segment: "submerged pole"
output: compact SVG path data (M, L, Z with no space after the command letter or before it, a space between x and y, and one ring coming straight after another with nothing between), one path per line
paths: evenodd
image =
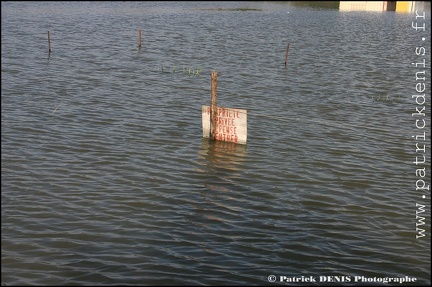
M51 52L50 37L50 33L48 30L48 51Z
M138 47L141 48L141 40L142 42L141 38L142 40L141 33L141 29L139 29L138 42Z
M217 71L212 71L211 74L211 108L210 113L211 111L210 126L210 139L215 140L216 125L217 107Z
M288 43L286 51L285 62L285 68L287 66L287 62L289 49L290 44Z

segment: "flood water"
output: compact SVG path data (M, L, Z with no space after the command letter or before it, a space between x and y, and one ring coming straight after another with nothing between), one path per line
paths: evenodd
M382 286L430 285L430 190L415 188L419 179L430 185L430 66L430 10L426 11L425 32L413 30L414 13L376 12L342 12L337 9L313 7L284 2L1 2L1 148L2 286L23 285L255 285L322 285L335 275L336 285L377 285L380 278L415 278L415 283L387 283ZM218 72L217 91L218 106L247 109L247 145L210 140L202 137L201 107L211 102L211 71ZM424 131L416 127L416 83L416 72L426 70L410 63L427 62L425 117L426 140L412 138ZM286 282L304 276L317 282ZM419 155L425 155L426 165L413 163ZM425 168L426 177L416 175L416 168ZM426 147L426 153L416 152L416 143ZM138 48L138 29L142 29L142 47ZM416 47L425 47L425 55L416 55ZM269 282L269 275L276 275L276 282ZM48 30L52 52L48 52ZM288 60L284 66L288 42Z

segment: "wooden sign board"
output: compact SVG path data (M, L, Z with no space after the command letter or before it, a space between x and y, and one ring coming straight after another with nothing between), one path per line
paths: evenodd
M215 140L233 142L241 144L246 144L247 140L247 110L243 109L236 109L220 107L217 107L216 127L215 134ZM210 138L210 106L202 106L202 116L203 138Z

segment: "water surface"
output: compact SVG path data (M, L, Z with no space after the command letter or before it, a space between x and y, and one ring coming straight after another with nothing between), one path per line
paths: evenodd
M419 285L430 285L430 204L427 209L426 237L416 239L416 203L426 204L430 194L415 190L415 143L411 136L418 133L411 113L415 111L415 69L410 63L423 59L414 52L419 44L427 48L426 63L430 64L430 44L411 28L414 14L357 12L340 12L336 9L300 7L281 2L2 2L1 67L2 151L2 285L272 285L267 276L315 276L415 277ZM209 141L201 136L201 105L210 105L210 72L218 71L218 105L248 110L248 145ZM430 114L430 73L426 85L429 92L425 110ZM283 63L288 42L290 46L287 67ZM142 48L138 49L138 29L142 29ZM48 53L47 34L50 30L52 52ZM426 155L430 163L430 133ZM428 11L426 25L430 35L430 15Z

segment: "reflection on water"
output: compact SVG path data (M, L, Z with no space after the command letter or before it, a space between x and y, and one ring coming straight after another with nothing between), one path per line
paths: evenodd
M201 148L199 152L200 157L207 162L206 168L209 172L219 170L227 169L233 171L240 171L243 167L243 163L245 159L246 155L246 151L247 145L241 144L237 144L232 142L220 141L214 141L207 138L203 138L201 144Z
M242 174L241 173L244 167L244 163L246 156L246 145L233 143L234 142L214 141L207 138L203 138L201 144L201 148L199 151L199 165L203 167L198 170L205 174L205 182L204 184L209 191L218 191L227 192L236 190L236 179L240 178Z

